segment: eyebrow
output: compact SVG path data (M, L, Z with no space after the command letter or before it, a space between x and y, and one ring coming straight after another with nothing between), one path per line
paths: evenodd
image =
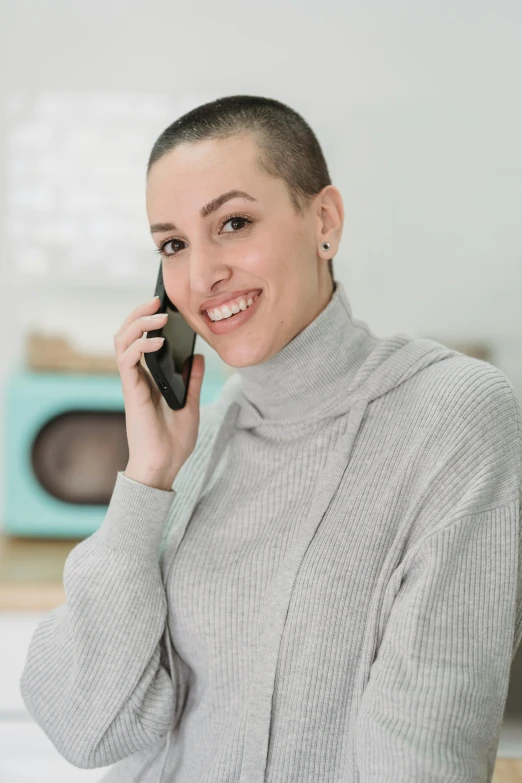
M200 216L204 218L219 209L225 202L234 198L243 198L252 201L258 201L252 195L240 190L234 189L220 195L212 200L200 209ZM178 230L176 226L169 222L165 222L161 223L156 223L150 226L150 232L153 233Z

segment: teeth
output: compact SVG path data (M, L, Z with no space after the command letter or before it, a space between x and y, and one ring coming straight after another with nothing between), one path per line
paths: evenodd
M249 297L247 301L243 298L240 298L237 303L234 303L230 306L226 305L221 307L216 308L207 312L212 321L217 321L230 317L234 314L238 313L240 310L244 310L251 306L259 294L254 297Z

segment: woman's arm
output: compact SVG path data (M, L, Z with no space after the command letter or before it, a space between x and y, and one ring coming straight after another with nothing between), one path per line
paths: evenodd
M424 539L409 556L402 583L391 610L360 706L356 738L356 755L361 783L440 783L450 781L462 783L486 783L491 780L508 689L511 663L519 642L522 609L519 584L519 562L521 547L519 498L507 504L461 517Z
M51 611L33 633L20 683L21 692L28 710L64 758L77 767L90 768L107 766L152 744L165 734L183 704L185 684L180 678L179 671L170 672L163 637L166 625L167 601L160 572L158 552L162 534L175 492L158 489L133 481L120 472L104 521L97 531L74 548L66 560L63 577L66 603Z

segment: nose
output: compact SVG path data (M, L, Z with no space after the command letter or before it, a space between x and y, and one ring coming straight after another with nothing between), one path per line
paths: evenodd
M230 275L230 270L227 264L225 255L223 248L215 247L209 243L204 246L191 247L189 259L189 277L190 287L193 291L197 291L200 296L208 298L212 296L212 291L218 281L226 280Z

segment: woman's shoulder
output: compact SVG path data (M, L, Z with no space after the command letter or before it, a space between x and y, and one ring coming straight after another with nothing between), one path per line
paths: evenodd
M500 505L516 496L522 487L522 420L520 403L512 383L500 369L486 361L458 353L451 357L425 368L412 386L408 404L413 415L418 448L415 454L429 476L432 488L458 485L462 494L481 496L489 502L494 500Z
M425 415L431 417L437 426L443 425L447 432L450 427L452 436L466 438L480 431L482 438L489 434L492 438L499 434L508 432L521 439L521 406L513 385L509 378L497 367L486 361L460 353L457 354L427 367L419 374L418 383L412 386L412 393L420 400L424 400L423 410Z

